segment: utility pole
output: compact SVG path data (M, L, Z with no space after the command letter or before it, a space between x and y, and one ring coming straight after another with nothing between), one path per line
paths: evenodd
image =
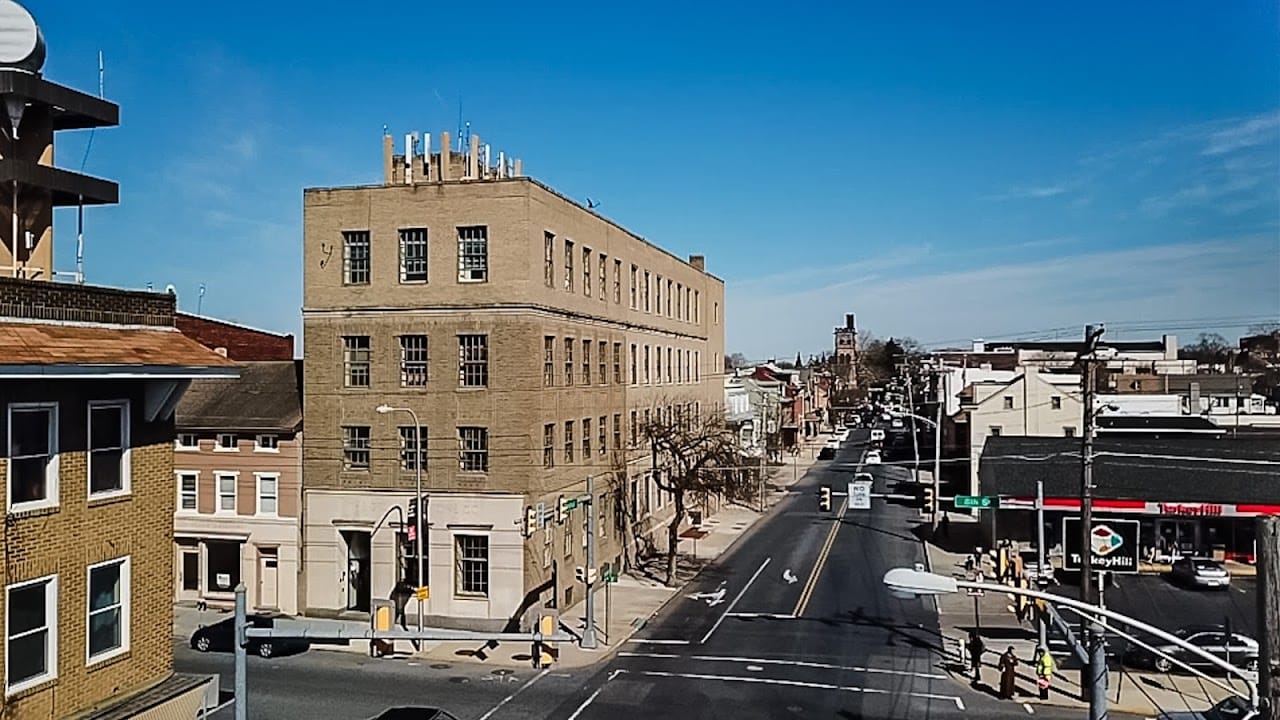
M1083 416L1081 482L1081 544L1081 601L1095 605L1091 534L1092 529L1093 447L1095 430L1096 346L1105 329L1088 324L1085 328L1085 344L1080 357L1083 364ZM1089 660L1082 672L1081 687L1089 702L1089 720L1104 720L1106 716L1106 669L1103 640L1095 621L1082 618L1081 634L1089 654Z
M936 529L938 520L938 512L947 512L941 509L940 501L941 495L940 487L941 433L941 425L943 414L942 373L940 369L934 369L935 385L935 401L936 405L934 462L932 479L935 502L935 507L931 525Z
M1048 571L1045 543L1044 494L1043 479L1038 476L1037 481L1036 512L1037 530L1037 581L1038 589L1045 586L1041 581ZM1048 649L1047 629L1047 619L1043 613L1037 613L1038 635L1038 646Z
M233 687L234 695L234 720L247 720L247 638L242 636L243 630L247 625L247 593L245 585L242 581L235 587L234 622L235 633L234 654L234 683Z
M1260 672L1259 682L1260 706L1263 720L1280 720L1280 516L1259 516L1256 522L1255 539L1257 546L1258 590L1258 629L1261 648L1259 668Z
M596 562L596 525L592 476L588 475L586 481L586 488L587 498L583 508L587 514L586 530L587 536L586 568L584 574L584 579L586 587L585 609L587 617L581 640L581 647L585 649L595 649L597 645L595 622L595 603L593 581L593 573Z

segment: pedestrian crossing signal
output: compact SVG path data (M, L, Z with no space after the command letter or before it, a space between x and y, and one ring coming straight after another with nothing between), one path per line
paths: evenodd
M830 485L823 485L820 487L819 504L820 510L826 512L832 510L832 489Z
M925 514L934 514L937 510L937 505L933 487L930 484L923 487L923 510Z

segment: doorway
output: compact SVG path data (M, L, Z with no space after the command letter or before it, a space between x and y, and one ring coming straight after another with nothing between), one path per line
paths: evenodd
M278 548L258 548L258 607L266 609L279 609L278 583Z
M178 601L195 601L200 599L200 556L199 547L193 543L180 543L177 548L178 554Z
M370 611L371 588L370 545L371 533L366 531L349 531L343 530L342 536L347 548L346 585L346 610L365 612Z
M1159 538L1168 554L1173 555L1194 556L1198 547L1198 534L1199 524L1197 520L1191 519L1165 519L1157 521Z

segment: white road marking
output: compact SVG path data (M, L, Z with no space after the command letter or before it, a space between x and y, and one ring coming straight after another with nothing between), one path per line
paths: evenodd
M755 665L747 665L746 670L753 672L759 672L764 670L763 666Z
M620 651L615 654L619 657L630 657L656 659L676 659L682 657L676 654L656 653L639 653L628 651Z
M695 655L690 658L701 661L718 662L745 663L799 667L817 669L837 670L875 674L884 674L914 677L924 679L947 679L947 675L930 673L918 673L906 671L855 666L848 666L808 661L751 657L700 655Z
M234 697L224 702L209 710L207 713L208 716L213 716L218 712L230 706L235 702Z
M832 690L869 694L904 694L897 690L877 689L803 681L755 677L654 671L642 671L638 674L653 677L657 677L734 682ZM924 699L953 701L962 712L965 708L962 700L956 696L909 692L904 695ZM576 714L568 719L575 720Z
M600 686L602 687L596 689L569 717L567 720L576 720L585 710L598 696L604 689L605 685Z
M1030 703L1023 703L1023 707L1028 714L1034 714L1034 710Z
M793 584L797 582L798 578L791 572L790 568L788 568L783 571L782 578L787 584Z
M679 639L655 639L633 638L627 640L628 643L643 644L681 645L686 645L691 643L691 640Z
M705 643L712 635L745 594L745 593L767 566L771 560L771 557L766 559L739 592L710 630L701 639L700 644Z
M479 718L479 720L487 720L504 706L525 690L550 672L549 667L536 675L520 687L500 701L492 708Z
M783 613L753 612L733 612L728 614L729 617L742 618L757 618L780 619L796 619L795 614Z

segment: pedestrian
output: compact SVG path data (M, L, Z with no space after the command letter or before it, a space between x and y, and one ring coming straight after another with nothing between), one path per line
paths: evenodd
M406 616L406 609L410 598L414 597L416 593L414 587L402 578L392 589L389 599L394 603L397 621L403 630L408 631ZM419 640L415 639L411 641L415 650L420 649Z
M943 511L939 524L939 535L941 539L949 539L949 514Z
M1052 656L1045 647L1041 646L1036 650L1035 663L1037 678L1037 686L1039 690L1039 696L1041 700L1047 700L1056 664Z
M979 632L975 629L969 631L967 648L972 676L972 683L975 687L980 683L981 679L982 656L985 651L985 646Z
M1008 646L1007 650L1001 657L998 665L1001 675L999 695L1000 699L1012 699L1015 693L1016 675L1018 662L1013 646Z

